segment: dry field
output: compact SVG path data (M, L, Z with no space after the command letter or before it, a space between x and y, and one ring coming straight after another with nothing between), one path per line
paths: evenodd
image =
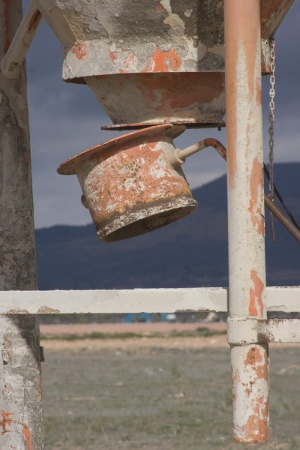
M158 450L199 450L236 449L237 445L231 442L231 382L229 349L224 334L209 334L213 331L222 332L223 324L123 324L119 325L77 325L76 329L71 326L41 326L42 334L65 336L66 340L50 338L42 341L45 351L46 360L43 366L45 417L45 450L121 450L125 449ZM252 449L300 449L300 348L295 346L274 346L270 348L271 365L270 370L271 408L271 439L270 444L246 446ZM77 339L75 335L97 333L92 339ZM209 333L197 332L198 326L210 328ZM115 334L121 333L122 339Z

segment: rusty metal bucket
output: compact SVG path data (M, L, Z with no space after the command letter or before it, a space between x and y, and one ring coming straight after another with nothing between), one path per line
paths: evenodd
M96 228L99 239L106 242L111 242L129 238L154 230L177 220L191 213L197 206L197 202L194 200L180 164L176 159L176 150L173 144L173 139L183 132L185 128L181 126L174 126L170 124L156 126L132 132L89 149L77 155L65 162L57 169L60 174L77 174L83 193L83 203L89 210Z
M108 0L104 2L93 0L35 0L39 9L61 42L64 54L63 71L63 80L70 82L87 84L103 106L114 125L105 128L127 129L164 123L171 123L202 127L224 125L225 106L224 93L224 21L223 0L182 0L178 1L162 0ZM292 0L261 0L262 73L270 72L270 51L268 39L273 35L284 15L292 4Z
M225 113L224 84L223 5L220 0L211 0L203 2L196 0L183 0L179 2L139 0L109 0L102 2L83 0L70 0L66 2L55 0L36 0L43 15L61 42L64 54L63 71L63 79L69 82L86 83L103 106L114 125L108 128L122 128L127 129L164 123L184 124L188 126L221 126L225 124L223 117Z
M220 72L211 73L207 72L192 73L172 73L130 74L110 75L86 78L87 83L111 119L114 125L103 127L103 129L129 129L165 123L183 124L187 127L220 127L225 125L223 118L225 112L224 89L225 82L224 73Z

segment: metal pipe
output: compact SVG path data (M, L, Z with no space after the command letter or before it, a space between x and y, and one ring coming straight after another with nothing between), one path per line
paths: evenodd
M4 76L10 79L17 78L20 68L25 58L27 52L30 46L42 19L42 15L38 9L34 1L32 0L17 30L8 48L5 48L6 52L1 61L1 70Z
M264 198L264 202L267 207L280 222L289 232L297 241L299 244L300 242L300 231L285 215L274 203L265 193Z
M205 148L210 147L214 147L224 160L227 161L227 151L221 142L216 139L212 138L207 138L177 153L177 157L178 161L183 160L187 157ZM264 201L265 205L274 215L279 221L296 240L300 244L300 231L298 227L289 219L285 215L278 207L275 203L271 201L268 195L264 194Z
M263 151L262 128L261 87L261 43L260 20L260 1L224 0L225 47L225 86L228 152L228 211L229 255L229 309L230 317L262 319L266 319L265 280L264 208L263 197ZM233 437L236 442L267 442L269 437L268 374L268 344L236 345L231 347L231 357L233 388Z
M178 151L177 156L182 164L183 162L184 164L185 159L190 156L204 149L210 145L207 145L204 140L196 143L182 150Z
M184 163L186 158L208 147L214 147L217 151L226 162L227 160L227 151L221 142L214 138L207 138L194 144L190 146L185 149L181 150L176 149L175 157L170 161L174 166L179 163L182 164ZM290 220L284 214L278 207L275 203L271 201L269 197L264 193L264 202L267 207L294 238L300 243L300 231L298 227Z

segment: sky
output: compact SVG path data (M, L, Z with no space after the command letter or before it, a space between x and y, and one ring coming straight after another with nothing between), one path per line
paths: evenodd
M62 82L62 50L58 40L44 19L27 54L28 100L29 110L33 179L33 187L35 218L35 227L40 228L61 224L78 225L90 223L91 219L88 210L81 205L81 190L76 176L62 176L57 174L56 169L62 162L76 154L94 145L101 143L119 135L118 132L100 130L100 126L112 124L110 120L87 86ZM300 62L299 53L300 31L300 3L296 0L276 33L276 50L275 147L275 162L300 162L299 144L300 140L299 112L300 104ZM192 189L209 182L225 173L226 169L225 163L211 147L188 159L183 168ZM179 148L183 148L207 137L215 137L226 146L226 130L200 129L184 131L183 135L175 140L175 145ZM265 161L268 157L268 122L269 76L263 78L263 112Z

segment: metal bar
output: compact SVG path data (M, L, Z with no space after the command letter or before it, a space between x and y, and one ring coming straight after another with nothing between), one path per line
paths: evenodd
M229 307L230 317L266 319L265 282L264 207L263 198L263 168L261 92L261 58L260 1L225 0L224 5L225 31L225 85L228 151L228 209L229 241ZM269 434L268 378L268 344L250 344L242 346L231 345L231 355L233 390L233 437L236 442L268 442Z
M29 291L0 291L0 314L8 314L12 312L18 314L69 314L92 313L138 313L142 312L153 313L188 311L203 311L228 312L228 290L224 288L184 288L180 289L144 289L122 290L77 290ZM300 287L266 287L266 309L270 312L278 312L291 313L300 312Z
M0 314L15 313L47 314L78 313L135 313L146 312L151 313L189 311L213 311L218 312L227 311L227 289L221 288L196 288L194 289L145 289L123 290L99 290L81 291L77 290L61 291L50 291L20 292L16 291L6 292L0 292Z
M278 207L268 196L269 195L264 194L264 201L265 205L272 213L294 238L300 243L300 231L298 227L296 222L290 217L290 221ZM213 138L207 138L180 152L178 154L179 159L184 159L181 154L181 153L193 148L193 152L186 155L189 156L201 150L210 146L214 147L221 156L226 162L227 158L227 151L225 147L217 140Z
M36 274L31 169L25 68L23 67L15 80L9 80L0 71L0 97L1 101L0 116L0 188L1 192L0 239L0 286L1 290L21 289L31 290L36 288ZM19 316L11 315L0 317L0 341L1 351L0 374L0 448L24 450L43 448L43 434L41 388L41 366L39 344L39 330L35 316ZM6 52L22 18L22 0L0 0L0 59Z
M267 207L272 213L297 241L299 244L300 242L300 230L294 225L292 221L288 219L285 215L272 201L267 195L266 196L265 194L264 199L265 204Z
M30 46L42 19L42 16L34 1L32 1L23 17L23 18L6 52L1 61L1 68L3 75L10 79L18 77L19 70L25 58L27 52Z
M283 198L274 183L274 191L276 196L279 200L280 201L282 206L289 217L291 221L300 232L300 228L297 223L291 212L285 203L284 199ZM264 171L268 179L269 182L270 180L270 173L265 163L264 166Z

